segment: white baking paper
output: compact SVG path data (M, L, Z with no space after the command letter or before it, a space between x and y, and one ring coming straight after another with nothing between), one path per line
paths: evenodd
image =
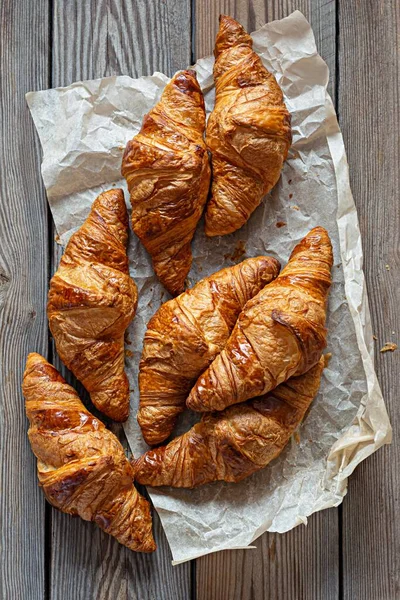
M240 259L265 253L273 255L285 263L294 245L315 225L327 227L333 242L335 259L328 317L330 362L324 373L320 392L305 421L282 454L266 468L238 484L215 483L195 490L149 489L152 500L160 517L176 564L219 550L246 547L265 531L285 532L306 520L313 512L340 504L346 492L348 477L360 461L391 440L391 427L373 367L373 343L367 295L362 267L362 248L356 210L349 185L346 155L332 102L327 92L328 68L317 52L311 27L303 15L297 11L288 17L268 24L253 34L254 46L265 64L276 76L292 116L293 144L279 183L242 229L228 237L207 239L200 223L193 245L194 258L190 278L192 283L209 274ZM168 78L157 73L137 80L124 76L75 83L65 88L29 93L27 99L43 148L42 172L52 213L61 243L65 244L70 236L84 221L97 194L113 186L125 186L120 175L121 158L126 142L139 130L143 116L157 101ZM129 332L127 367L133 393L130 419L124 427L134 455L146 450L136 420L138 398L137 369L146 322L168 296L154 276L149 258L133 233L129 245L130 268L139 290L139 308ZM213 59L209 57L197 61L196 70L205 94L208 112L212 109L214 97L212 73ZM180 431L187 429L196 417L187 412L180 425Z

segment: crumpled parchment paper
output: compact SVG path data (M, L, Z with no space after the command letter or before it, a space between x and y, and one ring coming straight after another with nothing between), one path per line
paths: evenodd
M391 427L373 367L373 343L367 295L362 267L362 249L357 215L349 184L345 150L332 102L326 90L329 75L327 66L318 54L310 25L302 14L297 11L286 18L268 24L253 34L254 46L283 89L293 125L293 144L279 183L242 229L228 237L207 239L200 222L193 245L194 260L190 276L191 283L243 258L266 253L279 258L284 264L295 244L313 227L319 224L327 228L333 241L335 259L328 320L329 333L328 350L333 356L324 373L320 392L303 424L278 459L240 484L215 483L195 490L149 489L152 500L162 522L176 563L220 550L246 547L265 531L285 532L306 520L313 512L340 504L347 488L347 478L361 461L391 439ZM26 94L43 149L42 173L52 213L61 243L65 244L70 236L84 221L97 194L113 186L126 187L119 173L125 143L139 130L143 116L159 98L168 78L156 72L152 77L131 78L124 76L74 83L68 87ZM136 456L146 450L136 419L138 399L137 372L146 322L168 296L154 276L149 258L133 233L129 245L130 268L139 290L138 312L129 330L127 368L132 389L131 415L124 428L133 452ZM205 94L208 112L212 109L214 97L212 73L213 59L209 57L197 61L196 70ZM187 429L197 416L187 413L179 426L180 431Z

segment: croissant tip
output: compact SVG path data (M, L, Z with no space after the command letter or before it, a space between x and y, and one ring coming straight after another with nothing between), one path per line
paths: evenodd
M140 549L141 552L146 553L150 553L154 552L157 548L157 544L155 542L153 538L149 543L144 544Z
M44 366L49 365L48 361L40 354L36 352L33 352L28 354L26 361L26 365L25 372L44 365Z
M28 354L27 359L27 363L30 362L37 362L35 361L42 362L47 362L45 358L43 356L36 352L32 352Z
M101 193L95 200L92 208L105 204L111 209L124 210L126 206L125 204L124 191L120 188L113 188L108 190Z
M197 79L197 75L195 69L186 69L178 72L173 78L171 82L182 92L186 94L192 94L200 92L200 86Z

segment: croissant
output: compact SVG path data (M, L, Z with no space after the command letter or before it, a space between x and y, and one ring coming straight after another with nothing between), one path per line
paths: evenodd
M227 408L221 412L204 414L200 422L183 435L173 440L166 446L148 451L136 460L134 466L136 480L145 485L158 486L163 485L190 488L215 481L238 482L264 467L279 455L302 420L309 406L317 393L325 362L322 356L320 361L305 374L292 378L264 396Z
M208 121L206 135L206 144L211 152L213 177L210 199L207 206L205 218L205 231L208 236L225 235L233 232L243 226L262 199L277 183L291 143L291 119L283 100L282 92L273 75L264 67L260 58L252 49L252 40L240 24L230 17L221 15L214 53L215 57L214 74L216 93L215 107Z
M162 443L172 432L178 415L184 410L186 397L197 378L224 346L233 328L240 311L246 302L278 275L280 267L278 261L269 257L258 257L248 259L235 266L224 269L203 280L176 298L165 303L150 320L144 339L144 347L139 369L140 402L138 419L145 441L150 445Z
M122 544L135 551L152 552L156 547L152 534L152 522L149 504L137 491L133 484L133 471L117 438L85 408L74 389L68 385L54 367L38 354L32 353L28 357L23 380L23 392L26 399L26 410L30 425L28 434L32 449L37 458L38 479L48 501L55 507L66 513L79 516L84 520L93 521Z
M203 412L221 410L228 406L266 393L291 377L303 374L318 362L326 345L326 303L331 282L332 248L328 233L321 227L316 227L294 248L289 261L278 277L246 304L225 347L209 367L198 379L187 400L188 408Z
M210 169L208 156L203 137L205 126L205 114L204 99L194 71L188 70L177 73L165 88L160 100L144 119L140 132L127 144L122 163L122 174L127 180L132 207L132 228L151 256L156 275L171 294L176 295L184 291L184 283L192 263L191 242L206 201L210 182Z
M129 412L129 385L124 369L124 333L135 313L137 304L137 288L129 275L126 248L128 237L128 218L122 190L116 189L101 194L94 202L90 213L84 224L70 239L57 271L51 280L47 310L50 327L61 359L87 389L94 405L106 415L117 421L125 421Z

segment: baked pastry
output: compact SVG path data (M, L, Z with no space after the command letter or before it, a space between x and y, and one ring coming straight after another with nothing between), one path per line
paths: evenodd
M208 120L206 136L206 143L211 152L213 177L210 200L207 205L205 220L205 231L208 236L225 235L233 232L243 226L262 199L277 183L291 143L291 119L284 102L282 92L273 75L264 67L260 58L252 49L252 40L240 24L230 17L221 15L214 53L215 57L214 74L216 93L215 107Z
M246 304L225 347L208 368L199 378L187 399L187 407L202 412L218 410L266 393L291 377L303 374L318 362L326 345L326 331L325 327L327 298L331 282L332 248L328 233L321 227L316 227L294 248L289 261L278 277Z
M32 449L38 460L37 465L38 479L48 501L55 507L68 514L79 515L82 519L94 522L107 533L113 536L122 544L135 551L152 552L156 547L152 534L152 523L149 503L137 491L133 484L133 470L117 438L85 408L74 389L68 385L54 367L38 354L32 353L28 357L23 380L23 392L26 399L26 410L30 425L28 434Z
M186 277L190 269L192 260L191 242L206 201L210 182L210 169L208 156L203 137L205 126L205 114L204 99L194 70L188 70L177 73L166 87L159 102L145 117L140 132L127 144L122 163L122 174L127 180L132 207L132 228L151 256L156 275L171 294L176 295L183 291Z
M223 348L245 303L278 275L280 266L274 258L262 257L250 258L235 266L223 269L204 279L178 297L163 304L149 322L144 340L144 345L139 374L140 402L138 420L145 440L149 445L159 444L171 434L178 415L184 410L186 397L197 378Z
M128 217L122 189L113 189L102 194L96 199L85 223L70 239L57 271L50 282L47 311L51 331L59 354L64 363L83 384L89 393L93 404L107 416L117 421L126 420L129 412L129 385L124 369L124 333L135 314L137 303L137 288L129 274L126 250L128 238Z
M208 413L186 433L173 440L166 446L150 450L134 462L135 478L142 484L154 486L169 485L169 486L191 488L215 481L238 482L264 467L281 453L295 430L302 421L307 410L318 391L325 358L321 357L320 361L306 373L297 377L293 377L264 396L227 408L223 412Z

